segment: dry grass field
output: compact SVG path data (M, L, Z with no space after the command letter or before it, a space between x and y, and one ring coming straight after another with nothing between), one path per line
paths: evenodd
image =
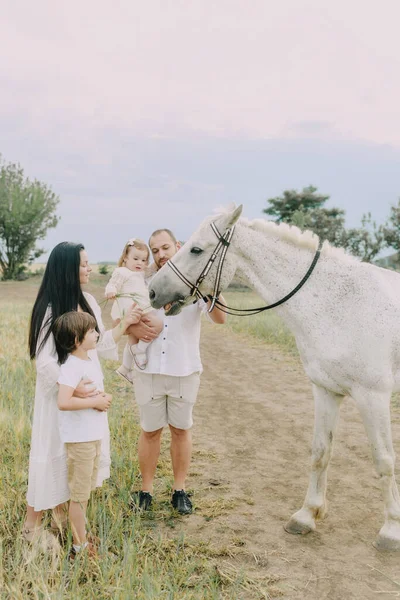
M103 362L107 388L115 399L109 415L112 440L112 477L92 498L89 517L93 532L101 538L101 558L95 563L70 565L67 559L67 546L48 556L26 546L20 536L24 513L35 373L27 355L26 342L30 310L39 284L38 276L19 283L0 282L0 599L67 599L209 600L213 599L246 600L276 598L324 600L376 599L400 597L399 556L378 554L371 544L383 520L379 482L374 471L361 421L351 400L344 405L329 477L330 514L314 533L305 538L286 535L282 525L301 504L306 489L313 418L311 391L297 356L292 337L273 314L243 319L230 319L227 327L203 326L202 349L204 368L201 389L195 412L193 460L188 484L196 510L192 517L179 517L170 508L171 472L166 431L157 477L154 510L140 518L129 509L130 492L140 487L136 451L139 429L132 389L114 374L117 363ZM228 292L228 301L241 306L255 305L260 301L251 293ZM393 426L396 451L400 453L400 404L395 397L393 404ZM93 272L89 289L100 301L107 277ZM109 325L109 306L102 311Z

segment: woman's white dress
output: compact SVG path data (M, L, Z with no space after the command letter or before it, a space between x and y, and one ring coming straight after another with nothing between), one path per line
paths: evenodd
M58 410L57 403L58 387L57 382L60 367L57 361L57 357L53 335L50 335L45 345L36 358L36 369L37 373L29 464L29 473L27 499L27 503L37 511L49 509L69 500L70 496L67 480L67 468L64 444L60 440L58 425ZM101 316L101 310L94 297L85 292L86 298L96 318L100 331L100 336L96 350L88 351L92 360L99 362L98 354L104 358L118 360L117 346L112 335L112 331L105 331ZM110 476L110 453L109 430L107 426L107 433L102 441L101 458L97 486L101 486L104 480ZM50 308L45 316L44 323L50 313Z

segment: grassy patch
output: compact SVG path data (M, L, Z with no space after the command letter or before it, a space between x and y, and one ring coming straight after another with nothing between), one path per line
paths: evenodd
M222 498L209 499L205 499L201 498L196 504L196 511L199 511L201 515L208 519L216 518L226 514L233 509L238 505L238 499L230 498L232 499L220 497Z
M398 392L392 395L392 405L394 409L400 410L400 393Z
M28 358L27 335L31 305L31 294L25 299L23 290L30 290L31 282L7 287L7 291L11 296L8 301L2 296L0 317L0 566L0 598L18 600L66 599L83 600L101 599L126 600L134 598L138 600L195 600L269 598L270 579L250 576L239 566L230 565L227 561L235 557L241 546L214 548L200 540L187 542L174 526L183 520L175 514L170 505L172 475L167 435L163 442L156 482L154 510L142 518L132 512L129 506L131 492L141 486L137 457L137 441L139 433L131 389L114 374L116 363L104 363L105 387L113 394L114 400L109 416L112 442L112 477L93 494L88 511L90 530L101 539L100 559L95 562L76 561L72 566L67 559L71 540L49 553L43 553L38 546L28 547L20 534L25 514L28 463L35 382L35 368ZM219 500L208 502L199 500L199 514L210 520L235 508L236 500ZM216 460L216 455L198 450L194 455L198 459Z
M297 352L294 336L284 324L277 314L273 311L268 311L252 316L239 317L229 315L227 321L227 326L236 333L253 337L267 343L277 345L289 352L293 353ZM255 293L251 291L229 291L224 293L224 297L228 305L237 308L251 308L265 306L266 302Z

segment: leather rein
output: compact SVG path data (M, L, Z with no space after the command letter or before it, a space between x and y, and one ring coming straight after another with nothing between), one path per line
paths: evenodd
M189 281L179 270L171 259L166 262L172 270L190 289L190 296L196 297L196 301L202 299L206 302L212 301L207 312L211 312L215 306L224 313L236 316L252 316L279 306L286 302L296 294L304 285L311 275L319 259L323 243L320 238L318 248L311 264L305 275L299 283L291 292L275 303L265 306L256 308L244 309L236 308L227 306L218 300L220 293L220 283L224 261L228 249L235 229L235 225L225 230L224 234L221 235L213 221L211 227L217 237L218 242L211 256L203 270L194 284ZM205 296L200 292L199 287L209 272L219 254L219 261L212 295Z

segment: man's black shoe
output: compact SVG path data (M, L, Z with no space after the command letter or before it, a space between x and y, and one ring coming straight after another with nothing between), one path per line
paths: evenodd
M193 509L192 504L187 494L184 490L174 490L171 501L172 506L181 514L183 515L187 514L191 514Z
M134 493L132 497L131 506L134 510L139 511L146 511L150 509L152 502L153 496L148 492L140 491Z

